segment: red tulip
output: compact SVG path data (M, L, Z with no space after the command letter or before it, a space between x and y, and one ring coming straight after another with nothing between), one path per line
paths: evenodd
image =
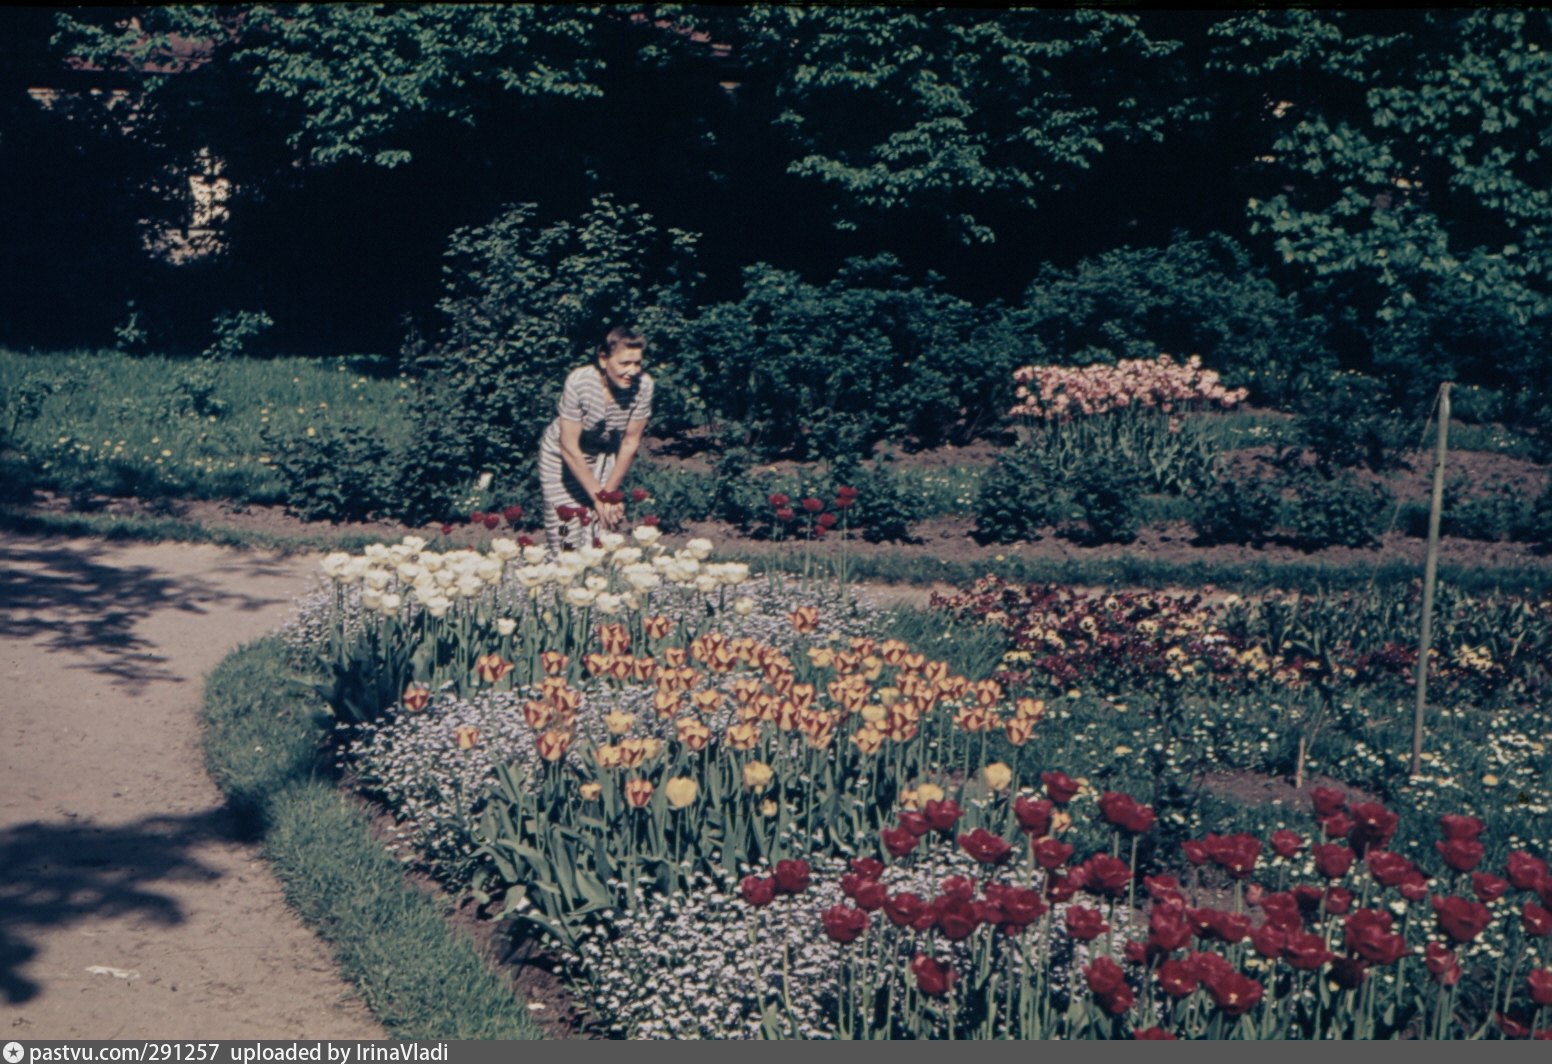
M1471 877L1474 892L1481 902L1490 903L1497 900L1507 893L1510 885L1506 879L1485 872L1472 872Z
M1448 987L1457 984L1463 974L1455 953L1440 943L1431 942L1426 945L1424 958L1425 966L1435 980L1442 986Z
M1375 880L1383 886L1393 887L1398 885L1416 868L1409 859L1390 851L1380 850L1370 850L1366 859L1368 867Z
M1355 823L1355 829L1350 839L1355 850L1361 855L1370 849L1383 847L1389 843L1399 825L1399 816L1378 803L1370 802L1352 806L1349 811Z
M1527 979L1527 984L1532 1002L1538 1006L1547 1006L1552 1005L1552 969L1538 969L1530 972Z
M1049 833L1053 808L1053 803L1048 800L1035 800L1020 796L1013 801L1013 810L1021 829L1032 837L1038 838Z
M1312 850L1318 872L1327 879L1339 879L1346 875L1352 864L1354 857L1353 851L1344 844L1331 843L1313 844Z
M1223 837L1209 834L1203 843L1210 859L1228 872L1232 878L1241 879L1247 877L1254 869L1261 847L1260 840L1247 832Z
M1092 856L1081 865L1079 870L1084 888L1094 894L1118 895L1124 892L1132 877L1132 871L1127 863L1107 854L1097 854Z
M931 829L926 819L920 812L908 811L900 814L899 819L900 827L917 837L924 835Z
M1513 851L1508 856L1506 863L1506 875L1516 890L1535 891L1548 876L1548 867L1546 862L1524 851Z
M1291 830L1283 829L1273 833L1270 838L1271 847L1277 855L1286 859L1291 859L1297 855L1303 846L1303 838Z
M1393 933L1393 922L1389 914L1370 909L1361 909L1352 913L1344 922L1346 947L1369 964L1386 965L1394 963L1408 952L1404 937Z
M1450 838L1435 842L1435 847L1448 867L1457 872L1470 872L1481 862L1485 852L1485 845L1475 839L1457 838Z
M922 809L922 814L931 829L941 831L951 831L962 815L962 810L955 801L950 799L941 801L930 800L925 803Z
M518 505L512 505L507 507L502 511L502 515L510 524L515 525L520 521L524 515L524 511L522 507Z
M1326 947L1323 937L1317 934L1302 932L1291 933L1284 948L1283 956L1294 969L1305 971L1318 970L1331 960L1334 956Z
M960 846L978 862L989 865L1000 865L1007 862L1012 856L1013 852L1012 846L1001 837L993 834L982 828L978 828L971 832L957 836Z
M485 516L484 512L478 511L473 511L469 516L469 524L474 525L479 525L484 523Z
M1362 985L1367 976L1368 963L1360 958L1352 957L1335 957L1331 963L1329 974L1333 982L1343 989L1354 990Z
M1161 989L1170 997L1183 998L1194 992L1199 984L1199 980L1193 969L1181 960L1169 959L1160 964L1154 975Z
M1049 799L1058 805L1065 805L1078 793L1080 786L1063 772L1042 772L1041 777Z
M1041 839L1033 845L1032 851L1036 862L1040 867L1048 871L1053 871L1065 864L1074 852L1074 847L1051 837Z
M915 849L919 837L904 828L883 828L880 834L886 849L893 857L902 858L908 855Z
M788 506L790 499L786 494L780 493L772 493L768 498L769 504L774 508L780 509Z
M1329 817L1343 809L1346 805L1346 796L1341 792L1330 788L1318 787L1311 792L1311 797L1314 807L1316 818L1323 819Z
M1439 926L1450 938L1459 943L1466 943L1474 940L1491 922L1491 915L1485 906L1478 902L1458 897L1436 897L1431 900Z
M799 859L785 859L777 862L773 874L777 891L784 894L800 894L807 890L810 883L811 868L806 861Z
M1407 900L1413 902L1421 902L1427 895L1427 879L1421 872L1414 869L1405 875L1397 887L1399 893Z
M453 525L449 523L443 523L440 527L440 531L443 536L451 535L454 529Z
M802 500L801 504L804 510L810 513L818 513L824 509L824 504L820 499L812 497L807 497Z
M926 904L917 894L905 892L888 897L884 904L884 910L890 921L898 926L910 926L920 919L927 908Z
M516 541L519 547L527 547L534 546L535 542L532 537L526 534L523 534L518 536Z
M740 885L741 894L744 900L753 907L762 907L768 905L775 899L775 881L769 877L761 877L750 875L744 877Z
M887 897L887 891L879 880L867 880L859 886L853 899L858 907L865 912L874 912L882 907Z
M1267 895L1262 900L1261 906L1266 922L1282 930L1290 932L1301 930L1303 926L1298 900L1294 894L1287 892L1281 892Z
M1125 975L1123 969L1108 956L1099 956L1085 968L1085 979L1092 993L1097 996L1109 994L1125 984Z
M1344 915L1350 908L1354 897L1351 891L1337 886L1332 886L1327 889L1322 897L1322 903L1327 913L1335 915Z
M1475 816L1449 814L1444 814L1439 818L1440 830L1445 840L1475 841L1485 829L1485 823Z
M649 492L641 488L634 488L630 493L631 501L638 504L650 500L651 496Z
M1077 893L1079 889L1079 884L1073 875L1053 871L1047 878L1045 885L1045 893L1047 898L1054 903L1061 903L1071 900Z
M1241 1016L1261 1002L1264 991L1262 984L1240 973L1234 972L1203 982L1219 1009L1229 1016Z
M838 496L844 499L855 499L859 493L856 488L844 485L839 485L836 490Z
M943 896L932 902L935 926L951 941L960 941L970 936L981 923L980 914L972 902L961 897Z
M1320 820L1321 827L1326 838L1330 839L1347 838L1353 830L1355 825L1353 820L1343 811L1339 811Z
M1131 834L1143 834L1155 823L1156 815L1151 807L1142 805L1130 796L1117 791L1105 791L1099 799L1099 808L1105 820L1121 830Z
M838 517L833 513L822 513L817 519L818 526L825 529L833 528L838 523Z
M877 880L883 875L885 868L884 863L872 858L852 858L849 863L851 871L864 879Z
M785 507L776 509L775 516L779 521L788 522L795 518L795 513L791 508Z
M1537 937L1552 935L1552 912L1545 908L1531 901L1526 901L1521 909L1522 919L1522 925L1526 934Z
M952 988L957 974L953 968L923 954L916 954L910 966L920 991L929 997L942 997L947 995Z
M839 904L829 908L822 914L821 922L827 935L835 942L845 944L855 941L867 927L868 917L866 913L847 905Z
M653 514L644 515L640 520L643 526L652 527L658 527L660 524L660 516Z
M1082 941L1090 941L1108 930L1108 925L1103 921L1102 914L1097 910L1083 906L1074 905L1067 908L1064 913L1064 919L1067 932L1072 938Z
M1177 1036L1160 1027L1155 1026L1134 1031L1133 1040L1177 1040Z

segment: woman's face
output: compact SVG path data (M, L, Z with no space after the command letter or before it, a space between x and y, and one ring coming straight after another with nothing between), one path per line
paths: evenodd
M629 389L642 371L643 349L634 347L618 346L611 353L600 359L600 364L610 382L615 388Z

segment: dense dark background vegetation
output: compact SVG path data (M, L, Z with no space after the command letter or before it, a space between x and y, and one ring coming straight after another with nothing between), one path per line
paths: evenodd
M1018 364L1196 353L1262 401L1293 406L1343 368L1377 377L1383 402L1417 413L1443 378L1478 385L1471 415L1537 427L1549 417L1552 16L1536 10L1158 12L829 7L236 5L229 7L7 9L0 46L0 241L8 250L0 293L0 344L16 347L113 347L209 355L219 315L262 311L274 325L239 345L245 353L391 353L423 383L416 414L438 430L446 476L527 456L562 375L606 324L630 316L653 332L655 369L668 385L655 430L706 429L717 444L800 458L859 451L884 438L909 446L965 439L994 427L1007 404L1007 373ZM217 251L176 264L146 251L145 234L190 224L188 175L203 151L233 183Z

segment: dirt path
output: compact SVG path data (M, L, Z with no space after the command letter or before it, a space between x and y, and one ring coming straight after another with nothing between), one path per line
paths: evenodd
M306 583L316 561L182 544L134 545L0 534L0 662L6 696L0 709L0 1038L383 1038L382 1029L338 977L328 950L295 918L255 846L235 841L218 792L202 767L198 728L203 676L230 650L277 627Z

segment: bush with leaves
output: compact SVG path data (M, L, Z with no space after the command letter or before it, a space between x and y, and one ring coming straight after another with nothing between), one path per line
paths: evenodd
M1362 483L1349 472L1339 471L1326 475L1314 469L1300 471L1294 479L1297 495L1292 508L1291 529L1302 548L1313 550L1334 546L1364 548L1376 546L1383 516L1393 501L1392 493L1379 482Z
M1022 442L1003 452L983 479L976 506L976 536L983 541L1007 543L1037 537L1041 530L1062 524L1073 515L1072 496L1062 479L1060 470L1052 464L1045 449L1032 442Z
M1351 372L1334 374L1319 390L1309 392L1303 397L1295 423L1296 434L1315 459L1317 465L1329 476L1336 469L1365 468L1377 472L1396 467L1399 463L1398 450L1416 441L1407 441L1400 414L1388 396L1382 383L1374 378Z
M1229 469L1220 468L1219 472L1206 487L1195 495L1196 511L1191 524L1201 545L1235 544L1261 546L1276 530L1281 507L1280 495L1272 479L1260 476L1242 476Z
M829 459L839 455L865 456L880 439L907 439L922 446L966 438L999 421L1007 403L1007 379L1022 353L997 313L976 307L927 285L913 287L890 255L867 260L853 259L824 287L806 283L795 273L760 264L745 269L742 299L709 307L687 326L680 355L683 371L677 379L702 400L706 416L731 423L741 444L768 458Z
M376 434L356 425L327 425L309 430L309 434L276 441L272 447L275 467L286 483L286 508L305 521L344 521L363 520L386 513L385 496L398 481L388 448Z
M1070 524L1062 531L1068 537L1088 544L1129 543L1135 539L1141 522L1141 500L1146 486L1138 471L1102 452L1095 452L1070 475L1069 484L1075 513L1081 517L1082 525Z

